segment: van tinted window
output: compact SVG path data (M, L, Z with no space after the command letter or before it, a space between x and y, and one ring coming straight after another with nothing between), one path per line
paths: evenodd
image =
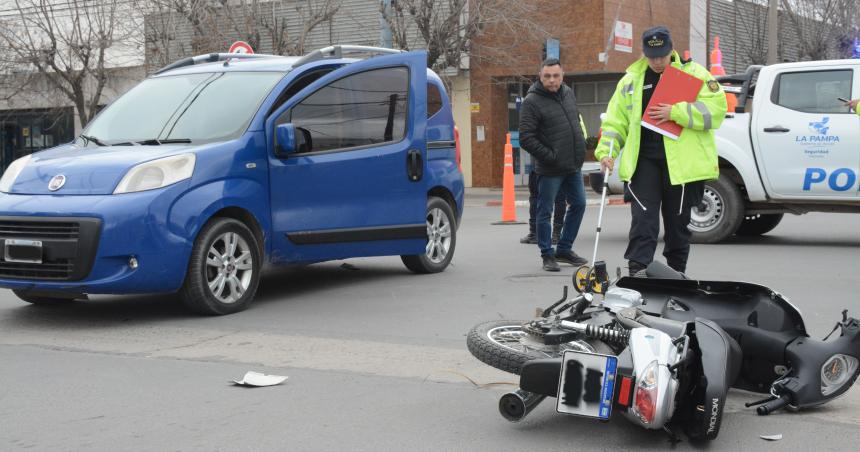
M428 82L427 89L427 117L430 118L439 111L442 107L442 99L440 91L438 87L434 84Z
M409 74L407 69L399 67L373 70L345 77L322 88L309 96L294 107L278 123L290 121L296 126L307 130L311 133L312 152L348 148L388 142L398 142L405 136L407 113L407 101Z

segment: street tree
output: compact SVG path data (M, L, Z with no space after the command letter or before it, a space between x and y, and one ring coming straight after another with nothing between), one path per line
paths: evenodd
M380 11L391 31L393 47L405 50L416 48L424 49L428 52L427 66L437 72L442 72L449 68L460 69L466 59L484 59L496 62L515 61L519 56L509 51L523 42L540 42L553 34L535 17L539 11L552 11L545 6L550 3L545 0L537 0L526 2L515 0L388 0L380 2ZM481 52L473 52L476 39L492 27L496 33L505 33L512 41L496 47L481 46Z
M788 16L790 22L799 40L801 58L807 58L813 60L818 60L849 55L841 54L840 43L853 39L857 32L857 21L859 17L856 0L781 0L781 5Z
M146 15L147 62L150 69L157 68L183 57L226 50L226 46L237 40L244 40L256 50L279 55L300 55L305 53L310 33L319 27L333 20L340 7L341 0L298 0L287 2L281 1L245 0L150 0L151 5ZM191 42L185 42L177 37L190 28Z
M101 0L94 2L79 0L56 2L48 0L14 0L15 14L0 16L0 42L3 73L3 97L7 101L26 92L28 96L65 97L73 106L81 124L86 125L102 105L102 95L113 67L125 64L134 55L138 32L129 12L133 7L134 0Z

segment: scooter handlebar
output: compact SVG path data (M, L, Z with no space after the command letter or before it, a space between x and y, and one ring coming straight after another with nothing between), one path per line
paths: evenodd
M758 415L764 416L769 414L775 411L783 408L790 404L790 397L783 395L778 398L765 403L759 406L756 410Z

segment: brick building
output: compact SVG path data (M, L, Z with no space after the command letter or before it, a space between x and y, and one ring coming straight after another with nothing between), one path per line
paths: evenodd
M538 12L531 20L542 25L558 42L559 55L566 74L565 82L573 87L590 135L595 135L599 126L599 114L604 111L613 92L626 67L641 56L641 33L652 25L666 25L671 31L676 49L688 49L690 44L691 3L695 9L700 2L659 0L641 1L604 0L562 0L550 9ZM519 124L515 98L522 96L536 77L543 54L544 39L521 40L501 30L489 30L474 44L471 61L470 86L472 107L471 122L471 182L474 187L499 187L502 181L503 153L506 132L516 130ZM617 19L632 25L632 52L617 50L610 38ZM515 154L515 170L518 185L525 183L530 161L523 152L523 158ZM487 49L509 48L511 58L481 58L481 53Z

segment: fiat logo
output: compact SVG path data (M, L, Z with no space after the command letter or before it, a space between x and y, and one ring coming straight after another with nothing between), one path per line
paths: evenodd
M66 177L61 174L53 177L50 181L48 187L50 191L56 191L60 189L64 185L66 181Z

